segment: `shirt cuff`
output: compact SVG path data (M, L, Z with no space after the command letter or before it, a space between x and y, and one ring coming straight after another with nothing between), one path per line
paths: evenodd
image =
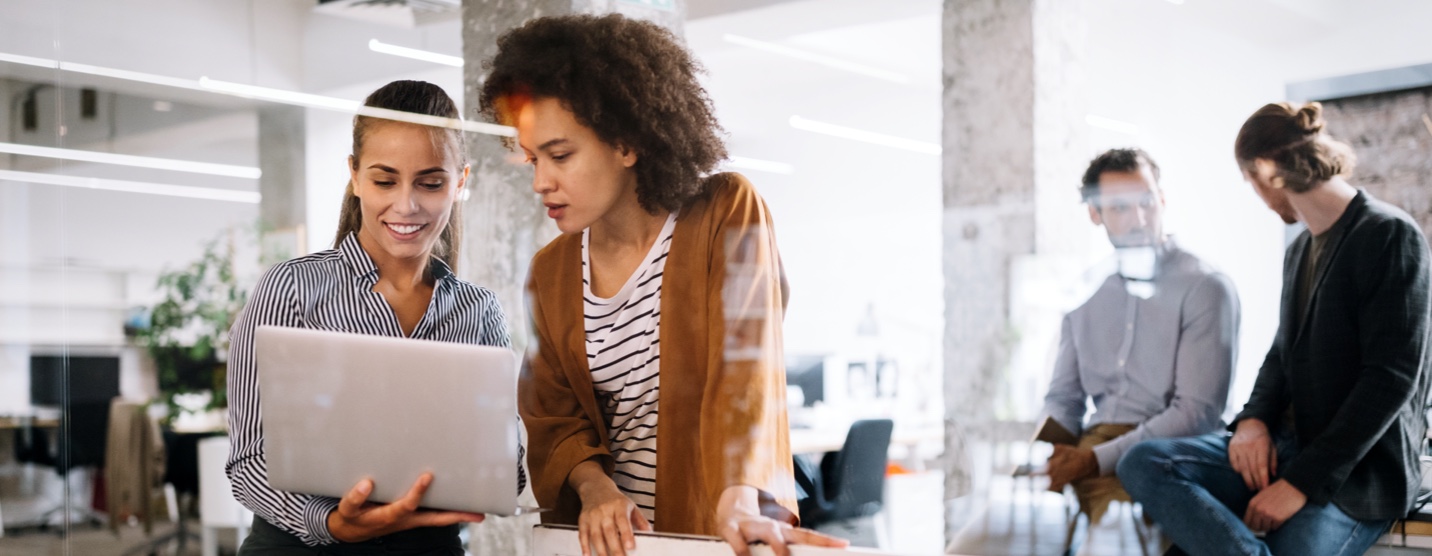
M308 534L308 539L303 539L310 544L323 545L330 545L339 542L331 534L328 529L328 517L338 506L339 500L335 498L314 496L303 509L304 521Z
M1092 448L1097 460L1100 473L1103 476L1114 475L1119 460L1126 450L1123 441L1128 435L1127 434L1097 445Z

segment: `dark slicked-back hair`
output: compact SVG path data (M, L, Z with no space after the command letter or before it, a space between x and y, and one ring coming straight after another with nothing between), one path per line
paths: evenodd
M1160 178L1160 169L1156 162L1143 150L1135 148L1110 149L1099 155L1091 161L1083 176L1080 189L1082 199L1086 202L1099 193L1099 180L1101 175L1106 172L1138 172L1142 165L1148 167L1155 181L1156 186Z
M483 66L490 73L481 88L479 101L482 113L491 120L511 125L515 122L515 112L526 100L554 97L605 142L636 151L637 196L646 211L676 210L701 193L702 181L727 154L711 100L696 79L701 67L671 32L655 24L614 14L605 16L575 15L538 18L503 34L497 41L498 53Z

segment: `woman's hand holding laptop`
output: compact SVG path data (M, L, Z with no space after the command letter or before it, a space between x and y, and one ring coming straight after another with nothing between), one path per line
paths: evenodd
M373 482L369 479L362 480L342 497L336 510L330 513L327 520L329 532L335 539L344 542L361 542L369 539L419 527L435 527L467 522L477 523L485 519L484 514L460 512L420 510L419 505L433 479L432 473L423 473L405 496L386 505L367 502L373 488Z

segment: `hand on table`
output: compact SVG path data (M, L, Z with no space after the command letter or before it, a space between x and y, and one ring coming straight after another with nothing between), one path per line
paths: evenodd
M634 531L652 531L651 527L634 502L619 491L611 479L602 482L597 481L587 484L579 492L582 504L582 509L578 519L579 540L583 556L625 556L636 547Z
M387 504L375 504L367 501L375 484L369 479L362 480L340 499L338 507L327 516L327 523L330 535L339 541L348 543L359 542L401 531L421 527L434 527L466 522L481 522L486 517L482 514L460 512L419 510L419 504L434 479L431 473L421 475L410 490L402 498Z
M758 541L767 544L777 556L789 556L788 544L843 548L849 545L848 541L826 535L807 529L794 527L787 523L760 514L757 488L747 486L731 486L723 492L717 508L717 521L718 535L731 545L737 556L750 556L749 544Z

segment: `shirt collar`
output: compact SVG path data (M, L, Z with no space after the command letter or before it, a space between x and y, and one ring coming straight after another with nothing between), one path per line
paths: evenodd
M355 232L347 235L339 245L338 250L342 259L353 271L357 278L375 280L377 276L377 268L370 257L359 243Z
M376 282L378 269L370 257L362 247L354 232L346 236L338 246L338 250L343 261L352 269L356 278L370 282ZM438 257L430 257L428 270L436 282L455 277L450 267Z

